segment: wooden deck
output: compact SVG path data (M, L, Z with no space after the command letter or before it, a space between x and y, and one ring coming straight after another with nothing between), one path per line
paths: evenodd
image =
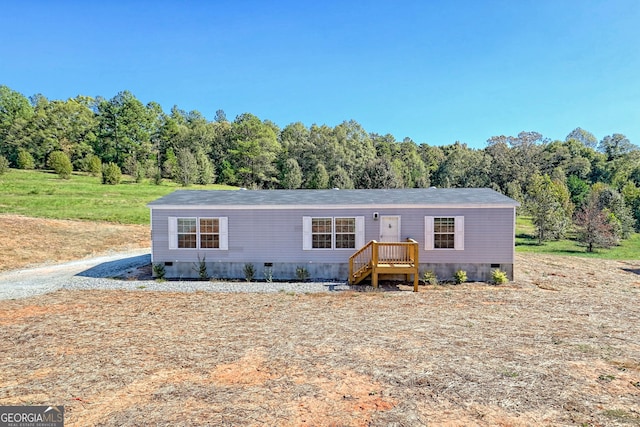
M418 289L419 271L419 247L417 241L408 238L406 242L383 242L371 241L349 258L349 284L358 284L371 275L372 285L377 288L380 274L402 274L406 275L406 280L409 281L409 276L413 275L414 290L416 293Z

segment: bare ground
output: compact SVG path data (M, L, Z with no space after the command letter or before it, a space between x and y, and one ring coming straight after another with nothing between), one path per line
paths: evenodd
M56 220L26 217L17 215L0 214L0 271L10 270L47 263L69 261L114 251L121 251L142 248L148 248L150 244L150 235L149 226L137 225L127 225L82 221Z
M65 425L219 425L348 426L385 425L418 426L640 425L640 261L624 262L520 254L517 259L516 282L499 287L475 283L458 286L421 287L420 292L339 292L328 294L262 294L164 293L109 291L62 291L22 300L0 302L0 405L65 404Z

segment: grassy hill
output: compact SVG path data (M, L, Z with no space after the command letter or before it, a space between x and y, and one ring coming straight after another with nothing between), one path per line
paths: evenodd
M132 179L125 176L123 183L114 186L101 184L100 178L77 173L67 180L60 178L52 172L18 170L12 169L0 177L0 213L10 213L39 218L103 221L124 224L149 224L149 211L145 204L182 187L168 180L161 185L155 185L151 182L135 183ZM530 218L521 216L517 218L516 231L516 251L524 253L528 252L561 255L575 255L587 257L610 259L640 259L640 234L635 234L615 248L589 253L574 240L571 234L568 239L555 242L547 242L542 245L537 245L534 228ZM235 189L235 187L220 185L193 185L188 189Z
M77 173L72 175L69 180L59 178L55 173L11 169L0 177L0 213L10 213L40 218L63 219L75 219L97 221L105 221L124 224L149 224L149 209L145 206L149 202L180 188L177 184L167 181L160 185L147 182L137 183L125 176L122 183L117 185L102 185L100 178ZM189 189L235 189L235 187L216 185L201 186L193 185Z

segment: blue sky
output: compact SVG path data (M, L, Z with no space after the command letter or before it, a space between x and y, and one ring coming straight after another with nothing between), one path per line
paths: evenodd
M110 98L122 90L129 90L143 102L157 101L167 113L174 104L185 110L198 110L212 121L217 109L223 109L230 120L247 111L282 127L294 122L334 125L353 118L369 132L393 135L398 141L408 136L418 143L442 145L459 141L481 149L492 135L515 135L521 131L537 131L552 139L564 139L573 128L582 127L600 139L614 133L623 133L636 145L640 140L640 0L373 1L76 1L25 1L4 3L0 47L0 83L29 96L39 92L51 99L65 99L80 94Z

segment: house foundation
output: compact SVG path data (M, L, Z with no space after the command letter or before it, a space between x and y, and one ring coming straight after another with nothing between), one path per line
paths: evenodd
M264 263L212 262L206 261L207 278L222 280L246 280L245 267L252 264L255 280L297 281L304 277L314 281L347 281L349 273L349 263ZM419 263L420 279L424 271L431 270L435 273L439 281L452 281L456 270L465 270L469 281L491 282L491 271L497 268L505 272L510 281L514 279L513 264L479 264L469 263L447 264ZM165 277L169 279L199 279L199 262L165 262ZM381 275L381 280L405 280L404 275Z

